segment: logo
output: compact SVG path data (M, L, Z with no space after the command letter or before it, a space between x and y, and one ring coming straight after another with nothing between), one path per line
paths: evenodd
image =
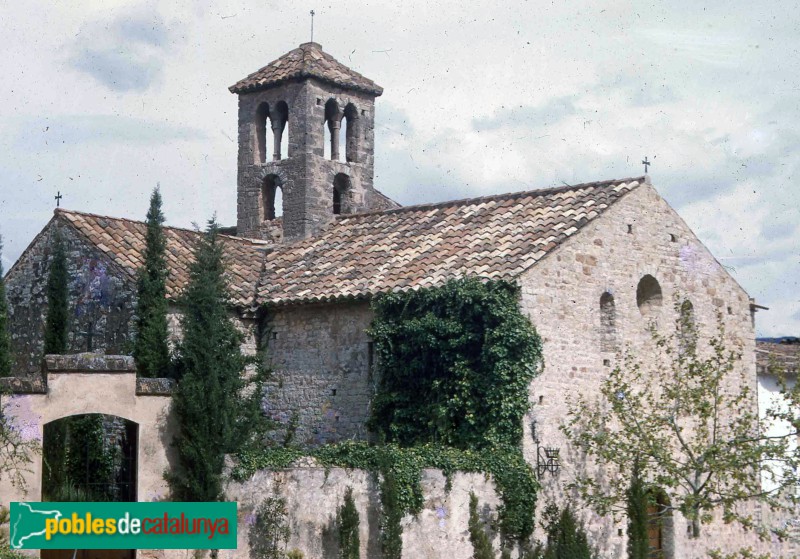
M12 502L10 509L10 544L13 549L235 549L237 541L237 503L233 502L58 502Z

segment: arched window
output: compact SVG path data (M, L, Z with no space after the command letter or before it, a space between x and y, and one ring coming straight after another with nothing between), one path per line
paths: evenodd
M266 103L261 103L258 107L256 113L256 118L255 122L256 126L256 151L257 163L265 163L268 151L267 148L267 123L269 116L269 105Z
M340 139L339 135L340 131L342 115L337 102L335 99L330 99L326 102L325 109L325 121L324 126L326 130L326 141L330 148L325 150L325 157L333 160L339 160Z
M652 275L644 275L638 283L636 295L637 305L642 315L647 317L653 315L658 312L662 304L663 297L661 288L659 283Z
M614 296L608 292L604 292L600 298L600 329L601 351L606 352L615 352L617 348L616 315Z
M280 160L288 156L288 132L287 128L288 118L288 105L283 101L279 101L271 113L271 120L274 137L273 154L273 160Z
M272 220L282 215L282 191L279 178L275 175L268 175L264 180L262 188L263 216L263 220Z
M346 123L344 134L345 148L345 156L344 161L349 162L357 162L358 138L358 109L350 102L345 108L343 115L344 120Z
M688 299L684 299L679 306L679 317L678 322L680 351L684 352L692 348L696 341L696 329L694 308L692 302Z
M340 173L335 176L333 187L333 214L338 215L344 213L349 213L348 199L350 184L350 179L345 175Z

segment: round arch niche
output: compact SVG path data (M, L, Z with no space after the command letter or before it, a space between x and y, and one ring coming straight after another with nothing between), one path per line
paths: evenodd
M653 276L648 274L642 277L639 282L637 287L636 296L637 305L642 315L646 317L656 314L661 308L663 301L663 296L661 287L658 281Z

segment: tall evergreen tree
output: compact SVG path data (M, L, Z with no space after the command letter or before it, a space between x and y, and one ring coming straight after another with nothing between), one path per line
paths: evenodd
M468 527L470 539L473 547L473 552L472 559L494 559L495 557L491 542L478 513L478 498L472 491L470 494Z
M260 373L250 377L243 376L249 360L240 350L243 337L228 317L229 296L224 273L223 248L216 221L212 219L194 251L194 261L189 270L190 279L181 301L183 337L177 348L180 376L172 402L179 422L179 431L173 442L178 458L178 468L168 475L174 498L185 501L215 501L222 497L224 455L238 452L252 442L264 424L261 411L262 379Z
M3 246L2 239L0 235L0 377L11 376L11 362L12 364L10 336L8 328L8 306L6 296L4 281L4 272L2 262L2 250Z
M56 228L51 240L52 254L49 265L49 274L46 288L47 294L47 315L45 324L44 343L44 354L63 354L67 352L68 336L68 306L69 302L68 281L69 281L64 242L60 232Z
M627 531L628 540L627 547L628 559L647 559L649 550L648 525L648 496L640 471L639 461L635 461L629 488L627 494L627 501L626 505L628 518Z
M345 493L344 502L337 512L337 519L339 538L339 559L360 559L360 539L359 532L360 518L353 497L352 487L348 487Z
M168 345L168 334L166 290L166 282L168 273L165 256L166 240L163 229L164 217L162 211L162 200L158 186L153 191L147 216L146 246L144 253L144 265L138 270L137 287L138 296L137 315L137 330L133 354L135 358L139 375L146 377L168 376L170 365L170 357Z
M586 533L569 506L566 507L559 512L552 504L545 513L547 525L547 544L544 554L544 559L592 559L592 551L589 545Z

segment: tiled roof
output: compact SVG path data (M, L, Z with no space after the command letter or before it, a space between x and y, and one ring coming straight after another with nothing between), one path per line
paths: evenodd
M645 180L638 178L594 183L408 207L380 212L343 216L323 234L293 244L279 245L267 253L263 274L258 286L258 304L276 304L366 297L380 292L408 290L439 285L450 278L468 275L489 279L511 279L528 269L564 241Z
M292 80L313 77L342 87L363 91L378 96L382 94L383 89L372 81L340 63L328 54L322 51L321 45L312 42L303 44L228 88L233 93L242 93L261 89Z
M280 304L366 298L381 292L409 290L440 285L450 278L471 276L488 279L513 279L528 269L646 179L641 177L430 204L339 217L333 225L317 236L291 244L275 244L224 235L231 291L237 306L251 308L257 304ZM133 277L142 261L146 225L142 222L58 209L55 214L71 224ZM165 227L169 271L168 297L174 299L186 285L193 245L200 233L184 229Z
M797 375L800 362L800 344L796 343L775 343L771 342L757 341L756 346L756 351L757 371L760 373L766 372L772 363L780 371L790 374Z
M143 222L58 209L56 215L71 224L87 239L133 277L143 262L146 226ZM237 306L251 306L261 267L265 243L248 239L226 236L222 236L226 254L231 294ZM189 266L192 261L192 249L201 234L191 230L169 227L164 227L167 244L166 254L169 273L167 284L167 297L175 300L187 283Z

